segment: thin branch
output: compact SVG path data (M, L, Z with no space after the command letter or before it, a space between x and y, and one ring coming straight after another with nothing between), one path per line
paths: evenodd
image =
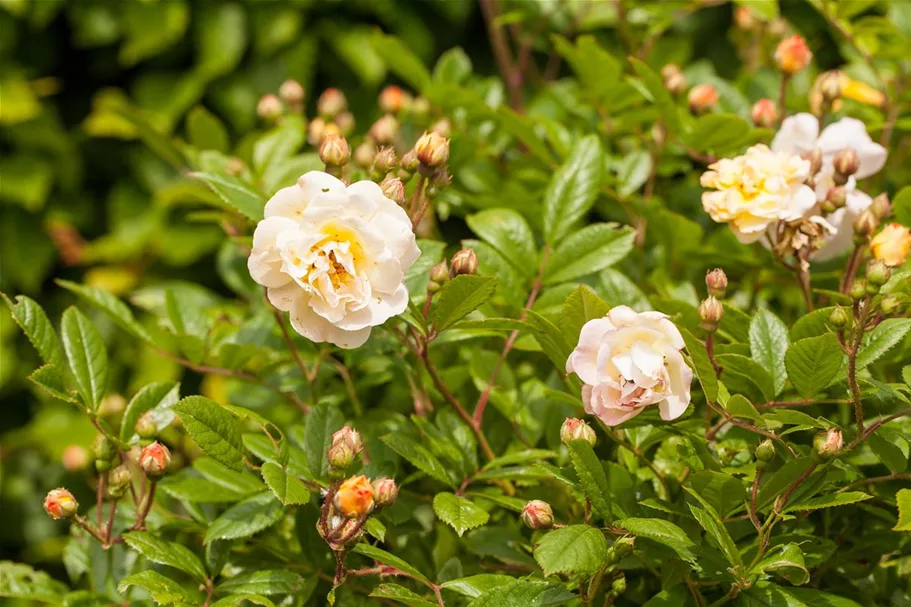
M508 92L512 108L521 113L523 105L521 89L521 75L514 64L508 41L501 27L497 22L500 16L496 0L480 0L480 6L494 55Z

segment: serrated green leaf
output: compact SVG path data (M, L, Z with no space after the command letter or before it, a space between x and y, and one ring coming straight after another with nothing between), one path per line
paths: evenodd
M184 604L195 604L199 598L198 593L184 587L179 583L154 570L149 569L133 574L122 579L118 585L117 589L119 593L125 594L131 585L142 588L148 592L154 602L159 605Z
M212 603L212 607L233 607L246 606L247 602L264 607L275 607L274 602L262 595L245 593L243 594L233 594L223 597Z
M430 85L431 76L424 64L402 40L394 36L384 34L378 31L371 40L372 46L392 71L410 85L416 91L422 92Z
M569 591L561 584L554 584L541 581L525 580L514 580L512 583L496 586L486 591L469 603L467 607L563 607L578 597Z
M580 483L585 494L591 502L594 512L607 521L611 521L611 500L610 487L604 470L590 443L584 440L573 440L566 443L572 463Z
M410 590L397 584L389 583L382 583L375 588L370 594L371 597L387 599L412 607L436 607L440 604L436 602L431 602Z
M799 318L792 326L789 333L791 342L795 342L810 337L817 337L825 334L829 332L828 324L831 313L835 309L835 305L829 307L819 308Z
M538 255L535 245L535 237L523 216L514 210L505 208L495 208L485 210L467 217L466 221L473 232L491 245L508 261L518 270L526 276L533 276L536 270L534 262Z
M687 352L692 360L695 374L701 385L708 401L713 402L717 400L718 396L718 380L713 366L705 349L705 345L686 329L680 328L680 331L685 343Z
M489 519L489 514L484 510L466 498L445 492L436 495L433 500L433 509L439 519L453 527L460 537L468 530L486 524Z
M153 339L145 329L136 319L130 308L115 296L104 290L60 279L54 281L62 287L74 293L81 298L102 310L119 326L133 336L151 345L155 345Z
M749 331L751 355L753 359L770 373L773 383L775 396L781 393L787 383L787 372L784 360L789 344L787 326L774 314L767 310L763 309L758 311L751 322Z
M201 560L192 552L181 544L166 541L156 537L148 532L138 531L122 534L127 545L135 550L151 561L160 564L175 568L188 574L201 583L205 583L206 577L206 572Z
M808 499L788 507L784 512L803 511L807 511L840 506L854 503L866 500L874 496L862 492L854 491L848 491Z
M895 531L911 531L911 489L900 489L896 495L896 499L898 512L898 519L895 526L891 529Z
M225 174L201 172L191 172L188 176L201 180L223 201L231 208L239 212L244 216L255 222L261 220L263 216L265 201L263 196L249 185L237 177Z
M553 163L553 156L539 135L535 131L534 125L529 117L519 114L504 104L499 106L495 111L495 115L503 129L516 138L537 158L549 166Z
M204 107L200 105L193 108L188 114L186 120L187 133L190 143L201 150L213 150L227 153L230 142L228 133L221 121Z
M629 59L633 69L642 81L650 96L652 101L656 106L669 132L676 132L679 128L679 118L677 114L677 106L665 87L661 78L644 62L635 58Z
M318 478L324 478L328 475L329 464L327 456L327 450L331 444L332 434L341 428L344 423L344 419L338 407L325 402L313 407L307 418L307 422L304 433L304 450L311 473Z
M424 446L403 434L387 434L380 439L394 451L418 469L435 479L454 488L457 483L450 471Z
M564 303L561 310L561 322L563 326L565 339L569 342L577 342L583 326L590 320L604 317L611 308L587 285L579 285L570 295Z
M606 223L596 223L585 227L567 236L553 252L548 262L544 276L544 283L548 285L571 281L605 269L624 258L633 248L635 233L630 227Z
M181 400L173 406L173 410L180 415L183 424L193 439L207 455L231 469L241 471L244 466L244 459L240 425L237 419L223 407L210 399L200 396L190 396Z
M797 585L802 585L809 581L809 572L806 566L802 550L797 544L790 543L773 547L763 559L753 567L752 571L765 573L772 572Z
M271 462L265 462L262 467L261 471L263 479L278 499L285 505L305 504L309 502L310 494L305 484L298 478L290 474L278 464Z
M731 393L743 393L752 401L757 402L766 402L774 398L775 390L772 378L768 371L752 359L742 355L725 353L716 355L715 359L722 369L720 379Z
M552 245L558 245L569 232L572 226L586 215L594 203L599 193L603 168L603 161L600 143L596 135L587 135L575 145L564 163L554 174L544 194L543 220L545 241Z
M794 343L789 347L785 359L785 365L791 382L800 394L805 397L812 397L829 385L841 368L844 354L838 341L834 334L828 333L821 336L802 339Z
M75 397L75 393L71 394L67 388L63 374L62 368L58 368L48 364L37 369L29 376L29 380L37 385L56 398L81 406L81 402Z
M378 562L395 568L417 580L424 583L429 583L430 581L426 576L417 569L402 559L390 553L375 546L364 543L358 543L351 551L373 559Z
M454 278L439 294L437 303L432 316L434 326L438 332L442 332L484 304L494 293L497 282L496 278L470 275L461 275Z
M298 573L283 569L268 569L250 572L226 579L216 587L219 592L234 594L257 594L261 595L292 594L296 592L303 586L304 580Z
M696 558L693 549L695 545L682 529L673 523L661 519L647 518L628 518L615 522L616 526L626 529L637 536L646 538L662 544L670 548L684 560L695 566Z
M272 167L290 157L298 151L305 142L305 126L298 116L290 117L290 116L257 140L253 148L253 166L257 173L263 175Z
M716 113L700 116L694 121L692 129L685 139L689 146L699 151L722 153L731 151L740 147L748 140L752 130L751 126L741 117L731 114Z
M102 337L92 322L75 307L70 307L64 312L62 320L62 332L64 348L71 370L87 407L93 410L98 408L105 394L108 377L108 363L107 352Z
M247 494L232 491L207 479L180 473L169 474L158 482L158 489L179 500L195 503L235 503L243 499Z
M10 310L13 318L39 353L44 362L61 371L64 367L64 357L57 334L42 307L29 297L22 295L17 296L14 304L5 294L1 294Z
M245 470L236 471L227 467L213 458L207 457L197 458L193 463L193 469L209 480L231 491L244 495L265 491L265 486L256 475Z
M598 570L603 564L607 555L608 543L599 529L585 525L573 525L551 531L541 538L534 550L535 559L541 567L546 577L557 573L590 574Z
M702 508L689 504L690 511L705 531L712 544L720 550L725 556L730 564L739 568L743 566L739 551L730 534L716 514Z
M127 405L121 422L120 439L124 442L131 442L135 435L135 426L140 417L148 411L155 409L169 409L179 400L179 383L173 382L154 382L145 386L136 393ZM166 426L173 416L173 412L168 413ZM160 425L159 430L164 428Z
M869 335L865 336L864 343L857 357L857 369L861 369L874 362L882 356L889 350L900 342L911 329L911 318L893 318L882 321Z
M228 509L211 523L206 533L205 543L218 539L237 539L251 536L275 524L282 516L284 511L282 505L271 492L265 492L250 497Z
M0 564L0 597L4 597L55 604L62 603L63 597L69 590L65 584L53 578L47 573L33 568L25 564L2 560Z
M493 588L515 582L515 578L508 575L500 574L479 574L443 582L441 586L455 592L472 598L476 597Z
M909 453L909 448L908 441L902 436L895 434L888 434L883 429L870 435L867 439L867 443L878 459L894 473L898 474L902 473L907 469Z

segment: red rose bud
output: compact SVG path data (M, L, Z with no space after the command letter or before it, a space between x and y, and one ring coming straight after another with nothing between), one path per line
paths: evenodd
M338 88L328 88L323 91L317 102L317 108L318 114L328 120L330 120L347 109L347 101L345 96Z
M267 122L273 122L282 116L284 109L282 104L278 97L273 94L268 94L261 97L257 105L257 115L263 120Z
M713 109L717 104L718 100L718 96L717 92L713 86L709 84L701 84L692 88L688 95L688 102L691 113L698 115L707 113Z
M90 459L90 455L87 449L79 445L72 444L66 447L62 456L62 462L65 469L70 472L74 472L82 470L88 466Z
M478 269L478 261L476 255L472 249L461 249L452 256L450 262L450 277L453 278L460 275L473 275L477 273Z
M724 297L728 283L727 277L724 271L719 267L708 272L705 279L708 294L718 298Z
M562 442L567 443L573 440L583 440L594 446L596 442L596 433L585 421L575 418L567 418L562 425L560 435Z
M661 68L661 74L664 86L674 97L683 92L686 86L686 80L680 68L675 64L667 64Z
M395 202L399 205L404 205L406 201L404 185L400 179L387 177L380 185L384 195L391 200Z
M349 467L363 448L363 444L360 436L358 432L348 426L343 426L341 429L333 433L330 446L327 452L327 456L331 467L337 470L343 470Z
M171 458L170 452L166 446L156 441L142 449L140 455L140 465L143 470L149 477L154 479L163 476L169 466Z
M531 500L525 506L521 514L521 519L529 528L537 530L542 529L548 529L552 527L554 518L551 506L546 502L539 500Z
M392 114L397 113L403 109L406 103L407 95L399 86L391 85L384 88L381 92L378 99L378 105L381 111L385 113Z
M57 520L66 519L75 515L78 509L78 503L70 492L63 488L59 488L49 491L44 501L44 508L48 515Z
M393 479L384 477L373 481L372 485L375 497L376 506L380 508L392 505L396 501L399 490L398 486Z
M707 331L712 332L717 329L724 312L722 304L713 296L711 295L702 301L698 309L699 315L702 320L700 326Z
M436 168L446 163L449 157L449 140L433 130L424 133L415 144L414 148L418 161L425 166L431 168Z
M843 439L842 432L834 427L826 431L818 433L814 438L813 444L814 448L814 459L819 463L836 457L843 448Z
M298 81L292 79L288 79L282 84L279 90L279 97L286 103L293 106L299 106L303 102L305 95L304 89Z
M813 55L807 46L805 40L800 36L796 34L782 40L777 47L774 56L778 67L785 73L790 75L798 72L804 69L808 66Z
M367 478L361 474L347 479L341 483L334 497L334 506L343 515L350 518L360 518L369 514L375 507L375 496L373 487Z
M369 132L371 137L380 145L392 145L399 130L399 124L395 117L390 114L386 114L377 120L371 127Z
M775 124L778 117L777 107L774 101L768 98L764 98L759 100L752 106L751 113L752 120L756 126L763 127L770 127Z

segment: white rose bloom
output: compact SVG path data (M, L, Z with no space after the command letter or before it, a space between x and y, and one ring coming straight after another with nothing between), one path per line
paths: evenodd
M606 317L589 321L582 328L578 345L567 360L566 369L568 373L576 373L583 382L582 395L585 411L598 417L608 426L615 426L637 415L647 406L657 404L662 419L671 420L683 415L690 401L690 385L694 375L679 352L685 345L679 331L666 315L659 312L638 313L626 306L619 306L610 310Z
M420 255L410 221L404 210L384 195L376 182L361 181L348 186L329 174L313 171L302 176L294 186L281 189L265 205L264 218L256 227L248 267L253 280L267 288L269 300L277 309L289 312L292 326L299 333L315 342L329 342L343 348L356 348L366 341L373 327L404 311L408 303L408 291L403 283L404 273Z
M884 147L872 141L866 130L864 123L854 118L844 118L824 128L820 135L818 119L810 113L800 113L785 119L772 143L771 150L778 152L785 152L800 155L818 148L822 154L822 167L816 177L816 195L819 202L823 201L834 182L833 159L838 152L845 148L854 148L860 169L845 183L846 205L825 218L834 228L834 235L824 239L822 247L813 254L813 260L825 261L840 255L853 245L853 219L871 204L871 197L856 188L856 179L862 179L878 172L885 164L888 153Z

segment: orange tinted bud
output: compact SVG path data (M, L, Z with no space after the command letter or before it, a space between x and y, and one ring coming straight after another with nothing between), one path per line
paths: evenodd
M874 258L888 266L895 267L903 265L908 258L911 247L911 230L907 227L897 223L889 223L871 240L870 247Z
M417 141L414 148L417 158L425 167L435 168L447 163L449 156L449 140L435 131L430 131L424 133Z
M399 86L391 85L384 88L381 92L378 99L379 109L385 113L396 113L402 110L405 104L407 95Z
M156 478L160 477L166 472L171 460L171 454L167 447L157 441L150 444L141 450L139 462L142 469L150 478Z
M69 518L75 515L78 509L78 503L70 492L63 488L59 488L49 491L44 501L44 508L48 515L57 520Z
M753 121L756 126L765 127L771 127L776 121L778 116L776 104L772 99L764 98L757 101L753 106L751 110L751 116Z
M62 460L63 465L66 470L72 472L83 470L89 463L89 451L82 446L73 444L66 447L63 453Z
M716 268L707 273L705 280L706 286L709 294L717 298L724 297L728 284L728 280L724 271L720 268Z
M334 498L334 507L342 514L350 518L358 518L368 515L375 507L375 496L374 489L369 480L363 474L349 478L342 482L337 491Z
M808 66L813 55L807 46L805 40L800 36L795 34L781 41L775 51L775 59L778 66L785 74L794 74L804 69Z
M691 112L695 114L703 114L709 112L717 105L718 99L718 95L716 90L711 84L701 84L692 88L688 95L688 102Z
M321 117L317 117L309 122L307 130L307 140L309 144L315 146L320 144L325 136L326 128L326 123Z
M262 119L268 122L272 122L281 117L283 110L283 105L277 96L272 94L268 94L261 97L257 105L257 115Z
M675 64L667 64L661 68L661 74L664 86L672 95L676 96L684 91L686 84L686 80L680 68Z
M596 442L596 435L593 429L583 420L575 418L567 418L562 425L560 434L562 442L566 443L573 440L584 440L593 446Z
M324 138L319 148L319 156L322 162L328 166L342 166L346 164L350 158L351 152L350 146L345 138L338 135L331 135L327 134Z

